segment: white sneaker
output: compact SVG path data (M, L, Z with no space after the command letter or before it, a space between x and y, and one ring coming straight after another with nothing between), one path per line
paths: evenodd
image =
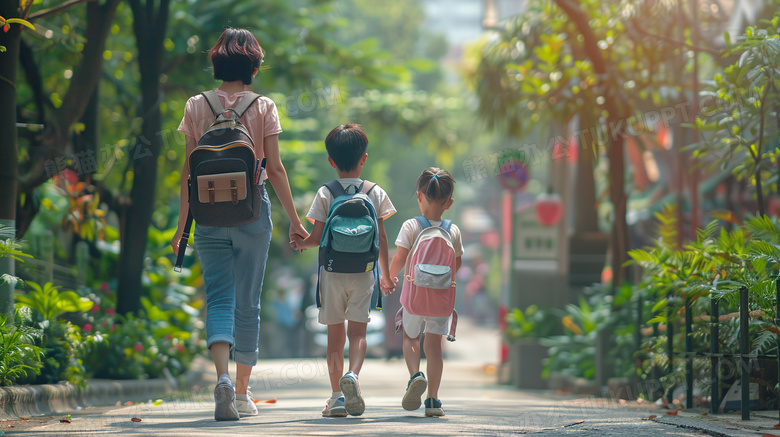
M246 394L236 394L236 408L238 412L242 416L253 416L259 414L256 406L254 400L252 393L248 390Z
M218 382L214 390L215 406L215 420L220 421L239 420L239 415L236 409L235 395L233 386L228 381Z

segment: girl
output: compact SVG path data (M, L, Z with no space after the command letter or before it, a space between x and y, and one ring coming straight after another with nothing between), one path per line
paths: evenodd
M402 321L403 331L403 353L410 375L402 405L405 410L415 410L420 407L422 394L428 389L428 395L425 401L425 416L443 416L444 412L438 394L443 369L442 336L448 333L449 317L430 317L411 314L404 308ZM421 214L434 226L440 226L442 222L442 215L453 203L454 180L449 172L435 167L430 167L423 171L416 183L416 194ZM410 219L403 224L395 243L398 247L390 268L390 276L396 283L398 273L403 269L415 240L422 230L422 226L418 220ZM459 228L452 223L449 231L456 258L456 271L460 267L463 251ZM423 322L425 326L425 338L424 345L427 361L428 381L420 368L420 338ZM393 290L384 288L385 293Z
M248 387L251 372L257 361L258 351L260 297L272 230L269 198L263 187L261 216L253 222L239 226L194 226L195 244L203 271L207 300L207 344L214 360L218 382L214 391L216 420L238 420L240 415L257 415L257 410ZM214 78L223 82L216 92L224 108L235 108L241 97L251 91L252 80L259 70L264 54L257 40L248 30L227 28L209 52ZM267 175L290 221L290 239L297 235L304 239L308 234L302 225L295 209L286 172L279 155L278 135L281 131L277 110L273 101L262 96L253 102L241 119L253 140L255 156L259 160L266 158ZM195 147L198 140L215 119L204 95L197 95L188 100L179 129L186 136L186 157ZM180 211L177 232L172 241L172 249L177 253L188 210L187 178L190 173L186 158L181 179ZM228 361L232 346L237 366L235 389L228 374Z

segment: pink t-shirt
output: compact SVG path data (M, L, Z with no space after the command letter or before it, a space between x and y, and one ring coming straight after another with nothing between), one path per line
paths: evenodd
M240 120L247 129L254 143L256 158L261 159L265 156L264 147L264 138L282 132L276 107L274 101L262 95L244 114ZM199 94L190 98L186 104L183 118L178 129L186 135L198 140L202 135L215 120L213 113L210 108L207 101L203 95ZM224 108L235 108L240 98L249 92L243 91L230 95L224 91L217 89L217 94Z

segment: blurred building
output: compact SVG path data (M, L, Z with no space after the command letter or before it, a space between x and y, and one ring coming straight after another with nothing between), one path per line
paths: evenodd
M421 0L426 14L426 28L433 33L438 33L444 35L453 53L459 54L465 44L480 37L485 28L495 27L502 21L523 11L527 0Z

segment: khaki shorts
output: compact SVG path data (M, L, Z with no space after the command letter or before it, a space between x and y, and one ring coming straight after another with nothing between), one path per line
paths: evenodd
M346 320L364 323L368 323L372 295L375 283L373 272L357 273L338 273L322 271L320 278L320 297L321 305L318 318L319 323L326 325L342 323Z

